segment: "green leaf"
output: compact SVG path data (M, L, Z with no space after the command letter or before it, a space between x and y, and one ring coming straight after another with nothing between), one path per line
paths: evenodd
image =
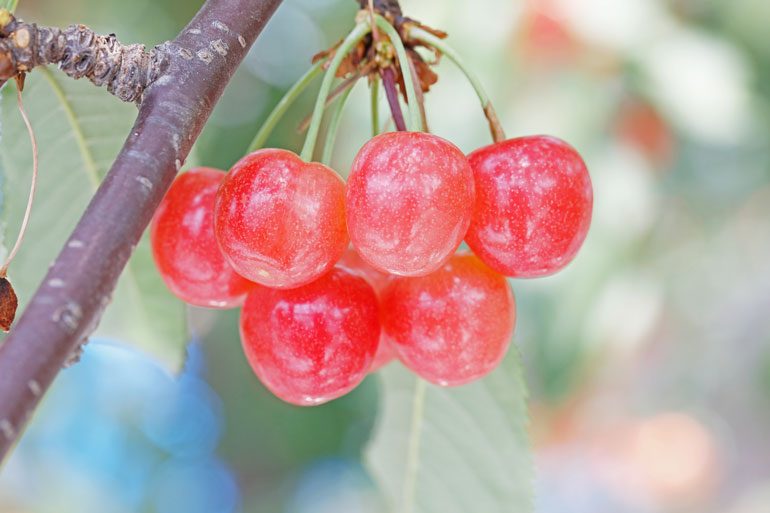
M137 112L135 106L124 103L86 81L75 81L49 69L39 69L27 77L23 98L38 140L40 162L38 188L25 241L8 273L19 296L21 311L43 278L50 264L64 244L101 180L114 160L131 128ZM121 278L112 300L94 337L106 337L130 343L155 356L173 371L180 368L185 355L184 346L187 338L184 306L167 291L153 264L146 236L137 248ZM2 90L2 136L0 140L0 157L4 189L3 220L6 246L10 246L15 238L25 208L32 166L30 143L17 109L15 87L11 84Z
M402 513L525 513L532 510L533 470L527 431L528 423L526 392L519 355L513 348L498 369L480 381L455 388L442 388L427 384L399 365L392 364L381 372L383 403L379 419L365 457L369 469L393 510Z
M18 2L18 0L0 0L0 9L6 8L9 12L13 13L15 10L17 6Z

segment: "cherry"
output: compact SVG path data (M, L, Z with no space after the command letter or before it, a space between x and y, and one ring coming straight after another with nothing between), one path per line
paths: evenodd
M283 288L295 287L311 282L329 270L340 257L348 244L344 213L344 181L331 169L319 163L305 163L293 152L277 149L263 149L248 155L235 164L219 189L215 211L215 225L218 242L227 259L239 273L253 281L270 287Z
M497 366L508 348L515 324L515 304L512 292L505 278L489 268L477 257L469 253L454 255L440 270L423 277L394 279L383 293L381 305L383 329L386 338L392 344L403 363L421 377L433 383L444 386L460 385L481 378Z
M396 353L389 341L385 337L381 335L378 344L377 350L369 370L370 373L376 372L393 361L396 357Z
M586 167L578 152L562 140L545 136L528 136L504 141L477 150L468 157L476 180L476 203L466 241L473 251L488 265L500 273L514 277L537 277L552 274L567 265L573 258L583 243L590 225L593 197L591 181Z
M460 244L468 228L474 197L473 175L466 158L457 147L445 140L431 134L412 132L394 132L382 134L372 139L362 147L354 161L348 181L346 196L347 227L353 244L364 260L380 270L402 276L418 276L430 273L443 265Z
M344 395L360 383L367 374L376 350L380 329L377 298L370 285L362 278L340 268L335 268L318 280L298 288L283 290L257 286L248 296L242 311L240 328L243 347L249 363L257 376L267 388L284 401L298 405L317 405Z
M387 273L383 272L367 263L354 248L349 247L343 254L340 260L338 261L337 266L345 269L352 273L360 276L367 280L378 295L384 289L394 276Z
M373 288L378 297L394 276L381 272L365 262L353 248L348 248L336 266L342 268L367 280ZM378 344L378 348L369 372L375 372L393 360L396 356L395 352L385 337L381 336Z
M226 174L222 171L208 168L195 168L178 176L163 199L152 221L150 234L152 251L156 265L165 283L174 294L185 302L198 306L220 308L226 308L240 305L253 284L237 274L226 261L216 243L214 231L214 209L217 191Z

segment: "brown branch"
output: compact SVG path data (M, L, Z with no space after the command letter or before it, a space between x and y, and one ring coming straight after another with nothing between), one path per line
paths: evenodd
M151 58L157 70L157 77L144 88L138 118L114 164L23 314L0 349L0 461L8 452L44 393L67 360L91 333L108 303L118 278L141 235L233 73L281 0L208 0L177 38L156 48Z
M119 42L114 34L100 35L84 25L73 25L65 29L41 26L16 19L6 12L7 22L0 29L0 84L20 73L27 72L40 65L55 64L67 75L76 79L85 77L98 86L106 85L108 91L124 101L133 102L141 101L143 91L159 76L161 63L165 55L161 47L146 53L144 45L139 44L125 45Z

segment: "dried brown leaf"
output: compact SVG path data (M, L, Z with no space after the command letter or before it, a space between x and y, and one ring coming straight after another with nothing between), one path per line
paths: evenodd
M355 46L342 61L336 73L337 78L344 78L353 73L359 70L362 64L366 60L368 48L370 44L369 38L365 38ZM320 52L313 56L312 63L316 63L323 59L332 59L342 41L340 41L330 48Z
M7 278L3 277L0 280L0 331L8 332L14 320L18 304L18 300L14 290Z
M414 27L426 31L439 38L444 39L449 35L444 31L430 27L410 18L403 21L401 30L405 33L408 33L410 28Z

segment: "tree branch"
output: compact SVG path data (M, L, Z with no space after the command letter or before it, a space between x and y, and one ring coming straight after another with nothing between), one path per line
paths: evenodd
M234 71L281 0L209 0L177 38L156 48L149 58L153 71L146 75L146 87L129 87L126 96L142 99L138 117L120 153L78 224L16 325L0 349L0 461L6 455L42 396L70 355L77 350L96 326L131 253ZM82 70L77 58L52 51L47 54L38 48L34 55L61 56L66 68ZM65 31L54 37L53 48L62 48L60 37L68 41ZM94 36L85 33L84 48L95 48L87 40ZM93 68L88 78L107 76ZM114 41L109 35L98 47ZM124 56L135 53L124 49L117 52Z
M55 64L67 75L76 79L85 77L98 86L106 85L109 92L122 100L132 102L141 101L144 90L159 76L164 55L163 48L157 48L148 53L142 44L123 45L118 41L114 34L100 35L84 25L73 25L63 30L55 27L43 27L16 19L5 11L7 20L0 29L0 84L20 73L27 72L40 65Z

